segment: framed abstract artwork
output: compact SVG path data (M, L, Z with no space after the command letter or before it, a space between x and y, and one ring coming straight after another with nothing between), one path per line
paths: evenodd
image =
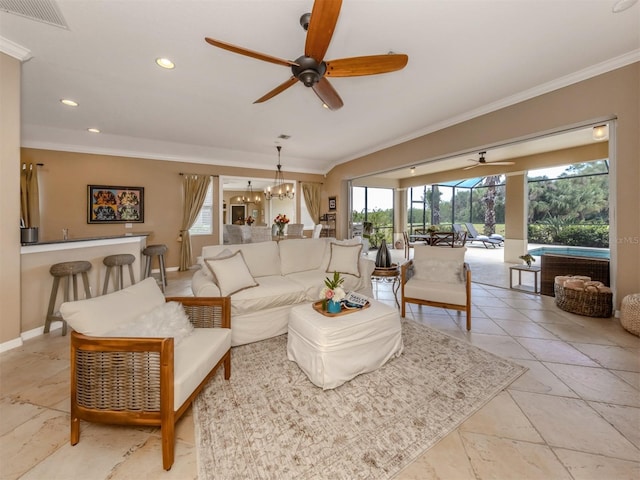
M337 207L337 200L335 196L333 197L329 197L328 202L328 207L330 211L335 211Z
M144 187L133 187L94 185L88 185L87 210L87 223L92 224L121 223L144 223Z

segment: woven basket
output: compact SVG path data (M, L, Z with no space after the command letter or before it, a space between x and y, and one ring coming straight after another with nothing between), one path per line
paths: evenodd
M622 301L620 320L621 326L634 335L640 336L640 294L631 294L624 297Z
M612 292L597 292L571 289L554 282L555 303L562 310L581 315L593 317L611 317L613 309Z

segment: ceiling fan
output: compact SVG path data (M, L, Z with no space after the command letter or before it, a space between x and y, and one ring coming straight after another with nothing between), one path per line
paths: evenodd
M302 14L300 24L307 32L304 54L293 61L279 58L250 50L207 37L205 41L214 46L236 53L291 68L292 76L287 80L254 102L261 103L278 95L299 81L307 87L311 87L326 107L334 111L344 106L342 100L326 77L344 77L372 75L396 71L405 67L408 61L408 55L391 53L380 55L365 56L323 61L330 42L341 10L342 0L315 0L311 13Z
M474 162L474 165L463 168L463 170L467 170L475 168L479 166L500 165L514 165L516 162L506 161L487 162L484 155L486 155L487 151L479 152L479 160L471 159L468 160Z

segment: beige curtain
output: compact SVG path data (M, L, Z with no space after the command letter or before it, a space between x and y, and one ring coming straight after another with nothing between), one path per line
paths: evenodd
M21 222L23 227L39 227L40 222L39 195L37 165L33 163L22 164L20 185L21 189Z
M179 236L181 242L180 261L179 270L182 271L188 270L191 265L192 259L192 251L189 230L196 220L205 200L211 176L207 175L187 174L183 174L183 192L184 196L183 209L183 218Z
M321 184L313 183L302 183L301 186L306 206L309 213L315 224L318 224L320 219L321 203Z

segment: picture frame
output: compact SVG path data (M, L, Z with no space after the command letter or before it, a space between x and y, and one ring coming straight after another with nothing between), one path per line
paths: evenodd
M231 213L228 224L243 225L245 224L245 220L247 216L246 211L246 205L242 204L231 204Z
M144 187L117 186L95 185L87 185L87 223L94 224L135 223L144 223Z
M337 199L334 195L333 197L329 197L328 202L328 207L330 211L335 211L337 207Z

